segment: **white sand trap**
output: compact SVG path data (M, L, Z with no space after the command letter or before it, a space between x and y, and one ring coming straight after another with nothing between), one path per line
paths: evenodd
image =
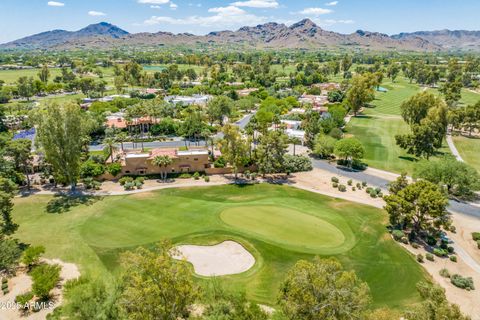
M213 246L183 245L176 247L178 254L174 255L174 259L185 259L193 265L196 274L204 276L216 276L236 274L244 272L250 269L255 263L255 258L243 246L236 242L232 241L225 241L221 243Z

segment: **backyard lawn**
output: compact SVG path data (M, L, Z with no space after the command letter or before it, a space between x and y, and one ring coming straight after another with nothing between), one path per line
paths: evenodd
M46 255L79 264L82 272L101 276L107 279L118 271L118 253L139 246L150 246L165 238L179 244L213 244L229 239L239 242L256 257L256 265L243 274L221 277L231 289L246 291L250 299L266 304L275 305L278 288L287 271L300 259L312 259L315 255L336 257L349 269L353 269L370 285L375 307L387 306L395 308L418 302L415 285L425 278L425 273L410 254L405 251L388 236L385 226L387 218L384 212L378 209L320 195L285 186L263 185L249 186L225 186L172 189L122 196L112 196L101 198L86 198L68 201L64 198L48 196L35 196L15 199L14 220L21 225L17 235L21 240L34 245L44 245L47 249ZM203 277L198 277L198 282L209 281Z
M463 136L454 136L453 139L456 147L464 161L475 168L480 172L480 138L471 138Z

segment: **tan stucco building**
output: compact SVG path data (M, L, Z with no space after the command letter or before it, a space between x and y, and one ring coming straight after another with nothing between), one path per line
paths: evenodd
M153 164L153 159L157 156L169 156L172 160L172 164L167 167L167 173L185 173L204 172L206 169L211 167L209 153L207 149L195 149L185 150L185 151L173 148L165 148L161 149L154 149L149 152L141 153L126 153L122 160L122 175L138 175L157 174L164 172L165 168L161 168Z

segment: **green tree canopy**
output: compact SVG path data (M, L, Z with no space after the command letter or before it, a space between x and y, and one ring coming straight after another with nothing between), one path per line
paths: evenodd
M337 260L331 259L321 259L317 257L313 262L302 260L298 261L293 268L289 271L285 280L282 284L280 290L279 303L287 319L318 320L316 319L335 320L343 320L362 319L370 301L368 286L357 277L354 271L345 271Z
M68 103L63 105L54 104L50 104L38 111L35 116L35 120L38 126L37 133L37 141L42 148L48 163L52 165L54 176L57 181L70 184L74 192L80 172L82 148L87 140L87 133L84 124L84 117L79 106L72 103Z
M168 243L158 245L153 251L141 247L132 252L127 252L121 255L121 263L124 269L123 281L124 285L119 302L121 308L126 315L128 319L157 319L174 320L189 317L189 308L195 300L197 293L189 267L183 262L174 260L171 256L174 251Z

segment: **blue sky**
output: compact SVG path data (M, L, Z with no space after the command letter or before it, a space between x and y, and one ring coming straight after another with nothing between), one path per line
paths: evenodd
M0 0L0 43L9 41L32 34L55 29L77 30L89 24L105 21L115 24L132 33L146 31L150 32L165 31L203 34L213 31L238 28L245 25L254 25L270 21L291 24L306 17L310 18L325 29L345 33L353 32L358 29L392 34L404 31L431 30L448 28L457 29L480 30L478 15L480 8L480 0L341 0L335 1L323 0L233 0L229 1L209 0L58 0L54 1L42 0Z

